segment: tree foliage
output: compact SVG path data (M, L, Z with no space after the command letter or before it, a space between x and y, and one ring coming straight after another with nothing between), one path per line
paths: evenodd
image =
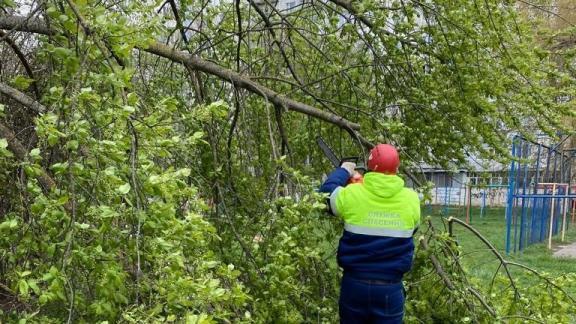
M11 320L21 318L36 322L110 321L263 322L335 322L339 271L334 261L335 244L341 229L337 221L324 216L322 200L312 189L328 166L312 143L317 135L324 135L342 153L363 154L372 142L386 140L401 146L405 173L423 162L433 164L465 163L467 153L506 158L507 132L517 131L529 137L537 131L554 133L571 113L572 79L557 68L549 53L540 46L512 3L504 1L307 1L293 11L254 2L132 1L0 1L1 52L0 93L0 304L3 316ZM565 321L567 312L553 314L574 304L558 289L538 307L520 298L537 295L536 287L475 301L468 292L446 294L448 308L432 308L430 300L445 290L437 285L442 269L453 265L446 247L454 243L442 234L429 233L432 249L421 249L410 282L408 320L479 321L506 316L522 316ZM455 286L482 290L458 274Z

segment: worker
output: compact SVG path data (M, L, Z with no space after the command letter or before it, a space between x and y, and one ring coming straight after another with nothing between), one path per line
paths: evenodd
M394 146L387 144L379 144L371 150L367 163L367 172L364 176L363 183L346 184L355 174L355 163L345 162L330 174L320 188L321 192L329 193L329 209L332 214L343 218L345 226L339 244L337 257L339 265L343 270L339 304L340 323L402 323L405 297L402 282L403 275L412 267L414 248L413 236L417 229L420 221L420 205L417 193L405 187L403 179L397 175L400 162L399 155Z

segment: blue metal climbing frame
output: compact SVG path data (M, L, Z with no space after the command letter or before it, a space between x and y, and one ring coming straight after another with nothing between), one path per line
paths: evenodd
M539 141L532 141L520 136L514 136L511 153L514 158L510 164L506 216L506 253L521 251L528 245L547 240L550 248L552 237L561 233L563 238L566 228L574 221L576 202L576 192L572 180L572 170L574 163L575 150L562 148L568 137L555 144L544 143Z

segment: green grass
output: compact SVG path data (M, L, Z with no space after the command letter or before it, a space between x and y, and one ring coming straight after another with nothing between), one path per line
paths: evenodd
M556 258L552 256L553 251L547 249L547 242L530 245L521 252L505 254L505 239L506 231L505 208L493 208L487 209L484 217L480 217L479 208L473 208L471 225L493 244L496 249L508 260L520 263L538 271L547 273L551 278L571 272L576 272L576 258ZM454 236L462 247L463 255L461 262L466 268L469 274L488 284L491 280L500 263L482 241L467 229L454 223ZM445 225L441 213L446 211L442 208L432 209L425 207L423 211L423 216L431 215L433 224L436 228L443 229ZM524 286L538 281L535 277L516 267L511 267L514 277ZM576 223L568 229L565 242L560 242L559 235L553 239L553 247L563 244L576 242ZM465 220L465 212L463 208L449 208L449 215L460 219ZM576 296L576 287L568 288L571 295Z

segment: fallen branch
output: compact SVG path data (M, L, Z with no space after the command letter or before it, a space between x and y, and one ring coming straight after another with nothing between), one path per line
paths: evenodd
M181 51L175 50L165 45L158 43L154 43L144 50L148 52L191 67L195 69L218 77L224 81L231 83L236 87L245 89L268 100L275 105L287 108L285 109L296 111L331 123L345 129L359 130L360 125L349 121L337 115L324 111L301 102L295 101L285 97L272 90L253 81L247 76L243 76L236 72L222 67L214 63L202 59L197 56Z
M356 140L363 148L370 149L375 145L362 136L357 132L360 128L359 124L349 121L338 115L317 108L301 102L290 99L256 82L249 76L240 74L232 70L228 69L189 53L182 51L175 50L167 46L157 42L150 45L146 48L139 48L139 49L168 59L172 61L185 65L187 68L199 71L215 76L226 82L231 83L234 87L245 89L263 98L276 106L308 115L335 125L348 131L354 140ZM47 35L54 35L58 32L50 28L42 20L16 16L4 16L0 18L0 29L10 29ZM418 186L421 186L420 180L410 172L404 169L404 173Z
M226 82L230 83L235 87L245 89L268 100L275 105L283 107L287 109L305 114L333 124L344 129L354 131L360 129L360 125L347 120L342 117L295 100L289 99L274 91L250 79L250 76L243 76L236 72L186 52L175 50L167 46L157 42L145 47L139 47L139 49L168 59L172 61L191 67L193 69L215 76ZM58 32L50 28L42 21L36 18L29 18L18 16L4 16L0 18L0 29L11 29L26 32L48 35L54 35Z
M454 284L452 282L443 269L440 263L437 259L435 255L431 254L430 255L429 257L437 273L443 281L446 287L450 289L450 290L454 290L455 288ZM420 236L419 241L420 244L423 249L427 251L429 250L429 247L427 242L424 236Z

